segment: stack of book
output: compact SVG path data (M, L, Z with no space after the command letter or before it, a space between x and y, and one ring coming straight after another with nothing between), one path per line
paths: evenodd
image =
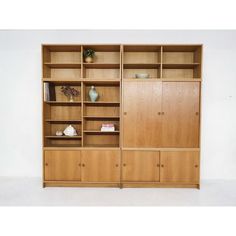
M110 132L115 131L115 127L114 124L102 124L101 131L106 132Z

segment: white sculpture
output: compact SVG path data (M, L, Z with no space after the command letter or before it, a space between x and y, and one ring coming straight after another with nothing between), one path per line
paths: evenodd
M71 125L70 125L64 130L64 134L67 136L76 136L77 134L76 129Z

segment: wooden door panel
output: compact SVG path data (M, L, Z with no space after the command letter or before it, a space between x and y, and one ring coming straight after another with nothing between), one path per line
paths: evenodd
M163 82L162 103L162 109L163 113L162 118L162 147L199 147L199 110L200 90L200 86L199 82Z
M80 151L68 151L60 150L62 151L57 151L51 150L53 151L45 151L44 156L45 180L49 180L74 181L79 181L81 178L81 170L80 163L81 159L80 155Z
M124 103L123 126L123 141L124 147L159 147L161 143L161 117L160 113L161 109L161 89L162 87L161 82L155 82L147 81L143 82L139 81L133 82L124 82L124 91L123 98Z
M123 151L122 154L122 180L124 181L149 182L159 181L160 174L159 171L160 167L159 162L159 152L153 151Z
M197 151L168 151L164 152L161 152L161 157L160 178L161 182L170 182L175 183L173 182L184 183L199 183L199 152Z
M120 180L120 151L116 150L83 150L82 153L82 181L85 182L119 182Z

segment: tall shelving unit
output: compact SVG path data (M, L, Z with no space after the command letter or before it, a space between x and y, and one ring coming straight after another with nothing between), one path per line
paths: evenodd
M43 186L83 186L140 187L200 187L199 173L200 157L200 110L202 59L202 45L42 45L42 73L43 95L45 91L45 83L54 92L46 102L43 98ZM66 97L60 92L61 86L69 85L80 92L73 102L68 102ZM63 130L70 124L76 128L78 135L72 137L55 135L57 130ZM87 49L92 49L97 53L93 63L84 63L83 51ZM99 96L98 102L91 102L88 93L91 86L95 86ZM105 132L100 130L102 123L113 123L116 128L114 132ZM149 79L135 79L135 73L149 73Z

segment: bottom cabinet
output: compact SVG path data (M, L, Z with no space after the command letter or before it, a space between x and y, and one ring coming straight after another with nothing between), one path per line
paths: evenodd
M120 180L120 151L118 150L83 150L82 153L82 159L81 166L82 170L81 177L82 182L119 182Z
M44 154L44 179L50 181L80 181L81 177L81 170L80 163L81 159L80 155L80 151L67 151L61 150L57 151L51 150L49 151L45 151Z
M198 184L199 182L199 152L197 151L167 151L165 152L161 152L161 159L160 178L161 182L174 183L185 183Z
M123 151L122 154L122 181L132 182L155 182L160 180L160 175L159 171L160 167L159 162L159 152L155 151Z

